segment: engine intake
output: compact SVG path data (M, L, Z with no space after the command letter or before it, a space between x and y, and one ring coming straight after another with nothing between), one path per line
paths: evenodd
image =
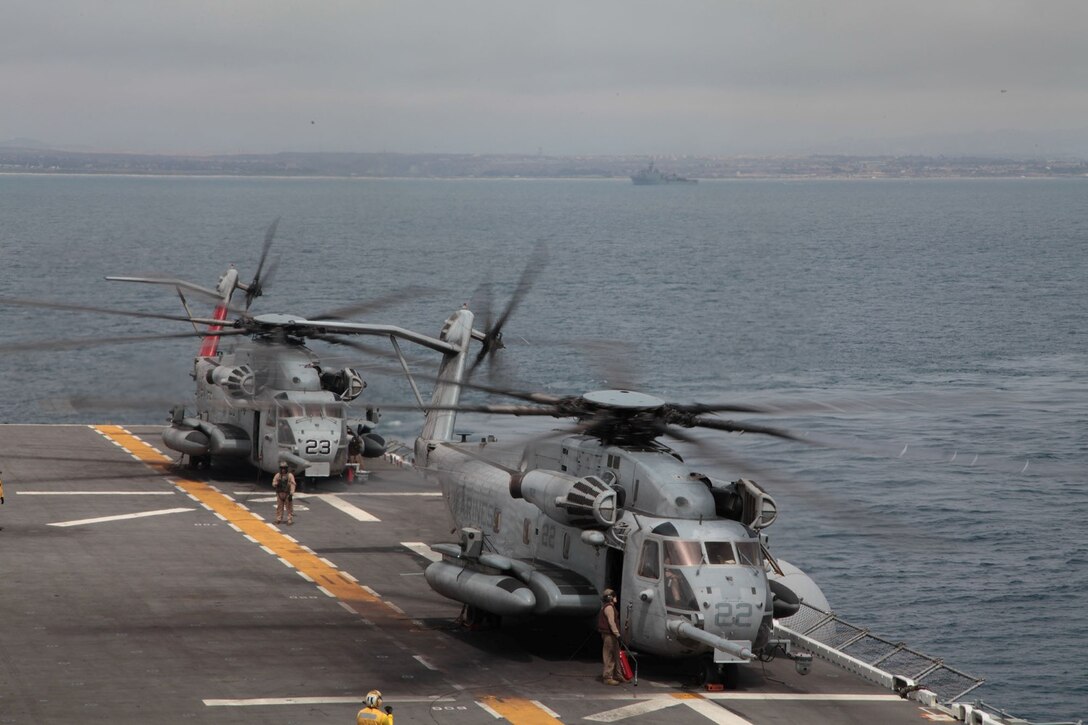
M533 470L511 482L511 495L515 498L522 498L536 505L550 518L560 523L584 529L596 529L609 527L616 523L618 511L616 492L595 475L577 478L558 472L542 470Z
M708 487L714 500L716 513L720 517L738 521L757 530L768 527L776 520L778 512L777 505L773 498L762 489L756 482L743 478L725 486L718 486L710 479L702 474L692 473L692 477L705 483Z
M335 394L343 400L348 401L356 399L363 391L366 385L359 373L352 368L346 367L338 371L332 372L322 372L320 378L322 388Z
M236 367L217 366L208 373L208 381L219 386L231 397L236 399L255 395L256 389L255 376L253 370L247 365Z

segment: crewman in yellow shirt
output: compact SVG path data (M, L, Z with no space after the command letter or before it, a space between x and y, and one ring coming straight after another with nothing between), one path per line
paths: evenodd
M382 707L382 695L380 691L372 690L365 696L365 702L366 706L358 712L356 719L356 725L394 725L393 710L391 706Z

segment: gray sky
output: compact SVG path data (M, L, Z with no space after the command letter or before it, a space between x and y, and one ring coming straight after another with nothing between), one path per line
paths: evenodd
M150 152L400 151L404 152L703 155L790 152L1088 152L1088 0L580 0L302 0L5 0L0 7L0 141L20 137L99 150Z

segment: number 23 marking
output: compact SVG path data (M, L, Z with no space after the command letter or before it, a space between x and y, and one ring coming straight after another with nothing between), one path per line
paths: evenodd
M305 450L306 454L312 455L317 454L327 454L331 453L331 442L327 440L318 441L314 440L310 440L306 442Z

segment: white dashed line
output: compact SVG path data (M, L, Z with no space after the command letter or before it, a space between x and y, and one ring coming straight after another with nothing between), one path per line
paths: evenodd
M161 495L172 496L177 494L173 491L31 491L22 490L13 492L19 495L74 495L78 496L89 495L139 496L140 495Z
M492 715L496 719L503 719L503 716L486 704L476 700L476 704L480 706L484 711Z
M187 508L175 508L169 509L128 514L110 516L53 523L48 524L49 526L62 527L68 527L124 520L171 514L176 513L196 511L195 509Z
M329 494L322 494L319 497L330 505L357 520L361 522L380 522L380 519L365 511L345 501L337 496Z
M553 710L552 710L543 704L538 700L531 700L530 702L543 711L549 715L557 719L557 720L561 719L559 714Z
M427 660L424 656L420 655L416 655L412 657L430 671L438 671L438 668Z

